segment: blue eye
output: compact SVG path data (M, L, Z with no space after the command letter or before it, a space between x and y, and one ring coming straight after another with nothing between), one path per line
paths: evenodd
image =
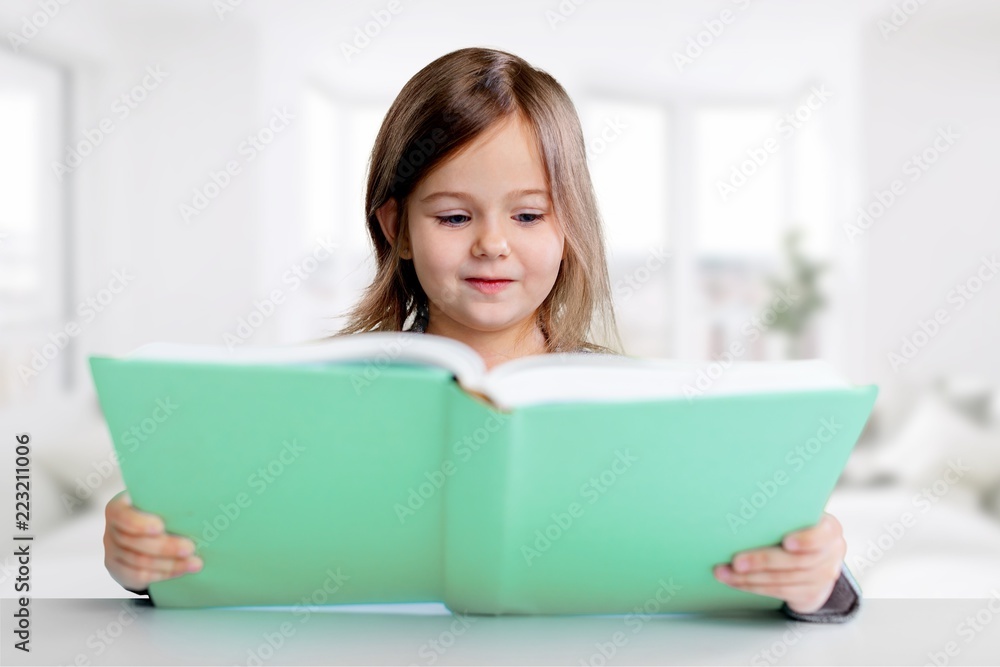
M448 216L434 216L438 221L446 226L458 226L464 223L470 216L460 214L456 214ZM530 220L519 220L517 221L527 226L534 224L544 219L544 214L527 213L523 213L516 216L528 216L534 218ZM462 218L467 219L460 221L455 221L454 218Z
M447 216L435 216L441 223L450 226L458 225L463 223L454 223L454 225L448 221L454 218L467 218L469 217L464 215L458 214Z
M544 219L544 214L524 213L517 215L522 216L533 216L535 220L524 221L520 221L528 224L532 224L540 221Z

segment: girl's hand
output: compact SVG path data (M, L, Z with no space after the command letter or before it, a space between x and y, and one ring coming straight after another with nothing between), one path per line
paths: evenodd
M792 611L805 614L820 610L829 598L841 573L842 562L846 553L846 543L843 537L841 523L832 515L826 512L816 526L790 533L783 538L782 546L762 548L738 553L731 563L717 566L712 570L717 579L735 588L784 600Z
M148 587L149 583L201 570L202 560L194 555L194 543L188 538L166 534L163 521L156 515L139 511L131 505L127 492L123 491L112 498L106 506L106 528L104 536L105 565L112 577L125 588L140 591Z

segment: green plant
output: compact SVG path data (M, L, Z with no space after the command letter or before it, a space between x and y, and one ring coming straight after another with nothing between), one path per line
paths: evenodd
M782 331L788 334L786 357L794 359L802 357L804 338L803 334L807 331L815 313L826 304L826 299L818 289L819 276L829 268L827 263L813 261L801 251L800 244L804 231L799 227L792 227L786 233L784 240L784 256L788 266L789 277L785 279L775 276L768 276L767 281L776 294L784 292L795 297L783 312L775 312L776 319L770 326L770 331Z

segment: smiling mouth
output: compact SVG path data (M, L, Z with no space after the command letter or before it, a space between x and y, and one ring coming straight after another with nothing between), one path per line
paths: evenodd
M489 294L496 293L502 290L514 280L507 279L500 279L492 280L477 278L471 278L464 280L478 291Z

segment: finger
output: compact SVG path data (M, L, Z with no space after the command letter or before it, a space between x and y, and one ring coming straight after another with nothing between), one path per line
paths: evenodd
M838 520L829 513L824 513L819 523L815 526L787 534L782 541L782 546L788 551L804 551L821 550L831 543L842 537L842 528Z
M124 564L108 554L105 560L105 566L112 577L116 581L122 586L130 590L137 592L147 587L149 583L154 580L151 573L136 570Z
M146 513L136 509L131 505L120 501L109 503L106 509L106 522L121 532L134 535L156 535L164 532L165 527L161 518L154 514Z
M729 564L735 572L774 571L781 571L811 569L831 559L832 549L826 549L817 551L797 552L790 552L780 547L766 547L736 554Z
M176 571L167 571L139 568L133 566L121 559L115 557L114 561L119 574L119 579L129 582L135 582L125 587L133 589L140 589L146 587L150 583L180 576L186 574L186 570Z
M136 552L158 557L184 558L195 553L195 545L190 539L179 536L165 534L157 536L136 536L126 533L119 532L113 529L113 541L119 547Z
M175 576L191 571L195 571L201 568L201 559L195 556L187 559L162 558L139 553L126 549L119 549L113 555L116 561L129 568L136 570L166 575Z
M811 599L818 596L822 589L814 584L803 585L799 584L780 585L768 584L747 584L749 585L739 586L739 590L785 600Z
M727 566L721 566L714 569L713 574L722 582L735 587L741 587L749 585L816 585L820 581L827 582L826 571L816 569L781 571L763 571L743 573L735 572Z

